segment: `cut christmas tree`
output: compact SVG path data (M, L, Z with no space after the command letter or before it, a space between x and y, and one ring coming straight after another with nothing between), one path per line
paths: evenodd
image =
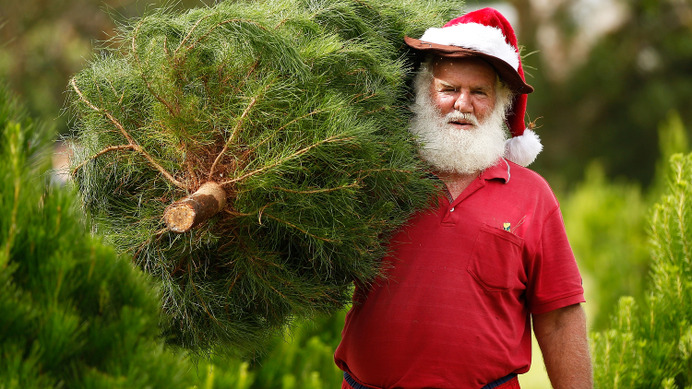
M411 68L402 44L404 35L419 36L426 27L442 25L459 6L456 1L279 1L227 2L178 14L163 9L125 25L107 51L71 80L75 154L72 171L87 210L96 222L94 226L122 251L130 253L139 267L161 281L163 307L172 324L165 328L171 341L197 350L220 344L251 352L262 339L294 318L336 310L350 301L350 284L371 282L380 273L379 260L386 251L386 238L414 212L428 204L435 190L408 134L407 81Z

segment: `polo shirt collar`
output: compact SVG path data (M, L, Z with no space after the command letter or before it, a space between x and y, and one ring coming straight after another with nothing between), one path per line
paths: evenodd
M495 180L499 180L506 184L510 181L511 175L511 168L509 162L503 158L500 158L496 164L482 171L479 178L480 178L486 181Z
M486 185L486 182L495 180L504 184L508 183L511 177L511 166L509 162L503 158L500 158L494 165L482 171L477 178L470 183L468 187L464 189L460 195L456 199L452 199L446 187L444 189L445 197L452 207L453 208L462 201Z

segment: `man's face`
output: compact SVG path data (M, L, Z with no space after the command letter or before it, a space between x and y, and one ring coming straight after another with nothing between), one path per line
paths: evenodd
M511 94L508 89L498 86L497 77L492 67L480 60L440 59L432 62L432 71L425 70L429 65L418 74L415 84L416 98L411 108L414 115L411 122L410 131L417 136L417 140L421 146L420 151L421 156L440 172L453 172L467 174L478 172L493 165L504 154L505 142L507 135L504 127L505 111L511 99Z
M433 63L433 79L431 84L430 95L433 104L443 116L455 111L461 113L474 115L480 123L484 122L494 109L496 100L496 74L493 68L484 61L476 58L438 58ZM451 118L450 124L456 128L462 130L472 129L476 126L466 118Z

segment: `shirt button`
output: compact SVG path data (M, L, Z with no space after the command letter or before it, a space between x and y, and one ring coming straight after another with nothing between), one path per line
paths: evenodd
M450 212L454 212L455 208L454 207L450 209Z

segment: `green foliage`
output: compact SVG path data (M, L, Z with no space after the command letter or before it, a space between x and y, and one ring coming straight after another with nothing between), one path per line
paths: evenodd
M644 287L644 277L648 269L649 257L646 235L646 215L649 205L638 185L619 182L608 182L600 164L593 163L587 167L584 181L576 186L562 202L562 209L569 238L580 268L589 282L586 286L587 302L592 313L591 322L594 329L604 329L620 297L626 295L641 297Z
M291 389L296 388L311 388L316 389L339 388L343 379L343 372L334 364L334 352L340 341L346 311L342 310L333 315L320 317L313 320L300 322L294 329L286 333L285 338L276 338L270 352L265 356L259 359L253 366L257 372L257 379L253 387L258 389L263 388Z
M133 255L137 265L163 282L163 307L172 320L167 332L173 341L197 350L219 342L241 351L253 351L269 335L291 319L339 309L350 300L349 286L353 280L367 282L377 275L387 235L427 201L434 188L424 176L406 127L405 89L408 66L401 51L403 35L418 35L427 25L442 23L454 4L450 2L381 1L331 1L273 0L257 2L225 2L183 13L162 10L127 24L117 38L119 49L106 52L72 80L72 105L75 115L77 151L75 177L87 209L94 215L98 227L118 249ZM227 208L209 221L182 235L167 229L161 217L166 206L192 192L209 179L223 185L227 195Z
M616 180L608 180L600 163L593 162L586 168L584 181L575 186L562 203L562 208L568 234L579 264L587 279L586 293L590 310L592 327L596 330L606 329L610 317L616 310L619 298L623 296L632 296L638 301L644 297L646 278L651 260L646 232L647 222L646 218L650 208L666 189L666 178L669 167L668 159L676 153L689 151L685 129L678 114L672 111L659 127L659 149L663 159L657 166L657 175L652 186L644 192L639 185Z
M344 320L345 309L333 315L317 317L311 320L303 320L295 323L285 333L275 335L267 348L268 352L250 363L237 358L228 358L219 353L212 356L210 360L200 364L199 373L202 377L206 372L203 387L208 388L261 389L291 389L295 388L316 389L339 388L344 375L336 366L333 359L333 353L340 340L340 335Z
M641 371L635 367L643 367L643 356L642 350L647 343L635 338L633 324L638 318L635 301L632 297L622 297L619 302L618 308L612 321L612 327L607 331L591 333L592 357L594 365L594 381L597 388L636 388L641 379Z
M659 149L661 157L656 166L656 175L649 193L654 199L658 199L668 187L666 181L669 168L669 161L672 156L679 153L686 153L690 151L687 133L681 117L679 113L675 111L670 111L664 121L660 124L658 129Z
M166 350L160 340L158 296L149 279L109 248L90 236L77 213L74 193L64 188L47 186L51 131L33 123L3 89L0 94L0 177L0 311L0 388L41 388L54 387L87 388L182 387L191 384L191 376L183 356Z
M647 388L656 387L685 388L692 385L692 244L692 184L692 155L675 154L671 159L666 191L653 210L650 223L650 231L652 262L650 286L644 304L639 308L630 297L621 300L620 310L614 318L614 327L607 332L593 334L593 350L596 381L600 387L627 388Z

